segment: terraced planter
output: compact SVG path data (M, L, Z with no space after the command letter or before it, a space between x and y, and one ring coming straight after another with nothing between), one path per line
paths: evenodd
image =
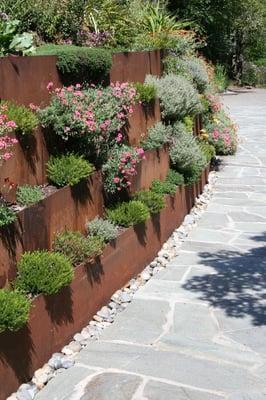
M116 240L105 248L103 256L93 263L82 264L75 268L75 277L70 287L65 288L58 295L48 297L41 295L34 299L29 321L26 327L15 333L1 333L0 338L0 372L1 380L6 383L0 386L0 400L3 400L23 382L27 381L32 376L34 371L47 361L53 352L60 350L64 344L68 342L75 332L79 331L110 298L115 291L123 286L132 278L144 269L147 264L152 261L163 244L171 234L181 223L195 201L196 192L200 192L206 181L207 175L204 171L199 184L178 188L176 196L166 196L166 206L160 213L151 218L147 222L125 230ZM128 248L132 257L128 257Z

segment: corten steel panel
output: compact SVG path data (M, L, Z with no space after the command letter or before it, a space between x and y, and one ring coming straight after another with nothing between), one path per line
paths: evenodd
M75 332L79 331L102 306L107 303L114 292L125 285L130 279L142 271L146 264L152 261L163 244L168 238L176 227L180 225L188 209L188 196L193 196L195 191L189 191L184 187L180 187L175 196L166 196L166 206L161 213L151 218L145 223L126 230L111 244L107 246L101 259L92 264L85 265L83 264L75 268L75 276L71 285L54 296L46 297L41 295L34 300L30 318L27 327L16 333L5 333L0 335L0 376L5 385L0 385L0 400L3 400L22 383L30 379L34 371L45 363L53 352L59 351L65 343L69 341ZM190 198L189 205L194 203L194 199ZM129 247L131 257L127 257Z
M22 185L26 184L35 185L41 185L47 183L46 170L46 164L49 158L49 157L43 133L41 128L37 128L31 135L19 136L16 138L20 139L13 149L14 156L10 159L2 164L0 170L0 187L3 186L5 178L8 178L17 185Z
M96 172L86 181L84 181L72 188L68 187L60 189L35 205L26 208L18 213L18 221L7 228L0 230L0 288L6 285L8 279L10 280L14 278L16 274L16 263L23 252L39 249L50 249L52 245L53 239L56 233L64 231L65 229L72 230L85 231L85 225L87 221L92 219L98 215L103 215L104 206L103 199L102 179L100 172Z
M129 144L134 145L139 145L141 140L147 136L148 129L155 125L155 124L161 120L160 104L157 98L155 101L149 104L141 104L137 103L133 108L133 114L131 114L128 120L128 124L126 128L126 132L128 137Z
M165 180L168 173L170 164L168 147L164 146L163 148L159 149L149 150L145 152L145 159L140 162L137 166L137 175L132 178L131 183L131 191L134 192L138 191L142 189L150 189L153 179Z
M47 87L48 82L52 81L57 88L62 86L56 65L56 56L36 56L22 57L10 56L8 57L0 58L0 99L11 100L20 104L27 105L31 103L38 105L48 105L50 97Z
M110 73L110 81L113 82L119 81L126 82L139 82L144 83L146 75L152 74L160 76L162 75L162 68L161 55L160 51L152 51L150 52L131 52L117 53L113 55L113 62L112 67Z

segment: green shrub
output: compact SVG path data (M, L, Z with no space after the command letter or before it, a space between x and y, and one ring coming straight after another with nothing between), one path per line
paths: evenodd
M156 87L152 84L143 83L145 84L138 82L133 85L135 86L137 93L137 100L141 101L143 103L149 103L155 100L156 96Z
M1 205L0 206L0 227L6 226L12 223L16 220L16 213L10 208L4 204L3 204Z
M110 221L102 219L103 218L96 217L95 219L91 221L86 224L86 228L88 232L89 235L93 237L99 237L103 239L103 241L107 243L111 241L117 237L119 233L119 228L115 224Z
M105 81L108 77L109 72L112 64L112 59L111 52L105 49L83 47L68 45L45 45L37 49L37 55L55 55L58 57L57 64L58 69L67 83L74 83L82 81L85 82L98 82Z
M147 206L140 201L132 200L132 201L120 203L113 208L106 211L106 216L109 220L118 225L126 227L132 226L143 222L148 219L150 215Z
M174 121L183 119L186 115L193 115L201 111L201 105L199 96L197 92L192 83L182 76L178 76L174 74L169 74L159 79L152 76L146 76L146 83L153 83L156 87L158 96L160 100L162 110L162 114L163 118L167 120Z
M93 237L85 237L79 232L66 231L59 234L55 237L53 244L53 250L58 253L60 253L67 257L71 262L73 264L78 264L90 258L98 256L102 253L103 245L103 239L97 236Z
M160 212L163 208L165 204L163 194L156 193L150 190L144 190L138 192L134 194L134 200L140 201L144 204L146 205L149 210L150 214L156 214Z
M152 183L151 189L154 193L166 195L164 194L174 195L176 192L177 185L176 187L176 185L172 183L167 181L153 180Z
M148 136L143 140L141 144L144 149L147 150L151 149L160 148L165 144L169 142L172 133L172 129L170 125L165 125L161 122L158 122L152 127L148 130Z
M227 73L225 67L219 64L218 63L215 67L214 79L214 83L217 91L220 93L224 92L228 86L229 85L229 81Z
M206 142L201 141L200 143L199 141L199 146L201 151L204 155L205 156L208 163L214 158L215 158L216 153L215 148L214 146Z
M184 179L183 175L176 171L172 169L170 169L167 176L166 181L168 183L178 186L180 186L184 184Z
M26 185L22 186L18 186L16 194L17 203L22 206L29 206L38 202L44 198L44 194L39 186L35 186Z
M53 157L51 157L47 164L47 173L49 180L57 186L61 187L68 185L73 186L78 183L83 179L87 178L94 170L94 167L81 156L77 156L73 154L64 155Z
M178 75L182 75L194 84L197 89L200 93L204 93L209 85L209 79L206 67L204 61L197 57L193 56L182 58L170 56L165 59L165 68L168 73L172 73Z
M8 119L14 121L18 127L15 129L16 133L24 135L32 134L33 130L38 126L38 119L35 113L33 112L27 107L20 105L15 104L11 102L3 101L0 104L1 105L3 105L7 107L7 109L5 113L8 117Z
M33 295L36 295L40 293L51 295L59 292L61 288L70 284L73 278L73 268L68 258L59 253L44 251L36 251L32 252L27 252L23 254L17 265L18 275L15 283L15 287Z
M31 304L30 300L23 294L17 291L11 291L7 289L0 289L0 332L7 331L17 331L24 326L27 322L29 315Z
M173 165L176 170L184 175L185 181L188 174L189 176L192 170L194 175L197 170L199 175L207 163L206 157L202 153L197 141L193 135L186 132L184 133L181 131L176 131L175 136L171 145L170 150L170 158Z

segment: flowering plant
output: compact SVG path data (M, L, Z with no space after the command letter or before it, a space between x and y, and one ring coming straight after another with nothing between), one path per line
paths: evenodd
M220 101L218 96L214 95L213 95L210 93L206 95L206 100L208 101L209 105L209 111L214 114L220 112L222 109L222 105Z
M208 139L210 144L214 146L216 150L216 154L221 155L226 155L235 154L237 147L237 128L228 115L224 111L220 111L220 112L214 115L207 125L206 129L209 133L209 137Z
M11 150L14 145L18 142L17 139L7 136L11 133L12 133L17 126L15 122L11 120L9 120L6 114L7 109L7 105L1 105L0 108L0 163L7 160L11 158L13 154Z
M137 165L141 160L145 158L145 154L143 148L132 148L123 144L122 146L117 146L113 149L109 159L103 166L104 182L105 189L107 193L114 193L123 189L128 189L131 185L130 177L137 175Z
M83 29L77 32L77 41L78 45L92 47L98 47L103 46L107 43L111 36L109 32L92 32L86 29Z
M132 107L135 101L136 91L129 83L120 83L118 82L106 88L91 86L83 90L79 84L72 86L53 89L53 84L49 83L47 87L52 93L52 97L51 104L44 109L38 111L42 125L51 128L58 135L67 140L71 137L81 139L83 144L97 155L107 154L109 148L114 144L123 140L122 128L126 123L127 118L133 111Z

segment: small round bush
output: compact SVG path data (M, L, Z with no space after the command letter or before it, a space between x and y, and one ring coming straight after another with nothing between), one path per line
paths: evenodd
M158 148L161 148L164 144L168 143L172 134L172 129L170 125L164 125L162 122L158 122L152 127L148 130L148 134L147 138L144 139L142 143L142 147L146 150Z
M27 252L23 254L17 265L18 272L18 276L15 283L15 287L33 295L36 295L40 293L51 295L59 292L61 288L70 284L73 278L73 268L68 258L60 253L45 251L36 251L32 252Z
M156 87L152 84L143 83L145 84L138 82L133 86L135 86L137 93L137 100L141 101L143 103L149 103L156 99Z
M180 186L184 184L184 179L183 175L176 171L172 169L170 169L168 173L166 181L171 184L178 186Z
M179 120L183 118L188 115L194 115L201 111L201 105L199 96L195 88L192 83L188 81L185 77L172 74L169 74L159 79L149 76L146 79L147 83L153 83L156 85L158 96L160 100L162 110L162 114L163 118L169 121L174 121Z
M47 173L49 180L57 186L62 187L68 185L73 186L78 183L83 179L87 178L94 170L94 167L88 161L84 160L82 156L78 156L73 154L68 154L55 157L51 157L47 164Z
M35 113L31 111L31 109L22 105L18 105L11 102L10 102L5 101L0 104L2 105L6 105L8 110L4 113L8 116L8 119L13 121L15 122L17 127L16 127L15 131L19 134L26 135L32 134L34 129L37 127L39 122L37 117Z
M98 256L102 253L103 243L103 239L97 236L95 237L85 237L79 232L65 231L65 232L58 234L55 238L53 245L53 250L64 255L70 260L72 264L78 264L90 258Z
M7 331L17 331L24 326L27 322L29 315L31 304L30 300L22 293L18 291L13 291L6 289L0 289L0 332Z
M133 200L131 201L122 203L111 209L107 209L106 214L107 218L114 223L121 226L126 227L132 226L143 222L148 219L150 215L148 207L141 202L142 201Z
M16 213L10 208L3 204L4 205L0 205L0 227L3 227L8 225L12 223L16 220Z
M176 185L170 182L157 180L153 180L152 184L151 189L154 193L161 194L165 195L166 194L174 195L176 192Z
M103 218L96 217L95 219L91 221L86 224L86 228L88 232L89 235L93 237L98 237L102 238L105 243L107 243L114 239L118 236L119 232L119 228L115 224L110 221L102 219Z
M19 204L22 206L29 206L34 204L38 202L44 198L44 195L40 187L38 186L25 185L17 188L16 197L18 205Z
M147 206L148 209L151 214L156 214L160 212L163 208L165 204L163 194L152 192L154 191L148 190L150 191L145 190L137 192L134 196L134 199L140 201Z

